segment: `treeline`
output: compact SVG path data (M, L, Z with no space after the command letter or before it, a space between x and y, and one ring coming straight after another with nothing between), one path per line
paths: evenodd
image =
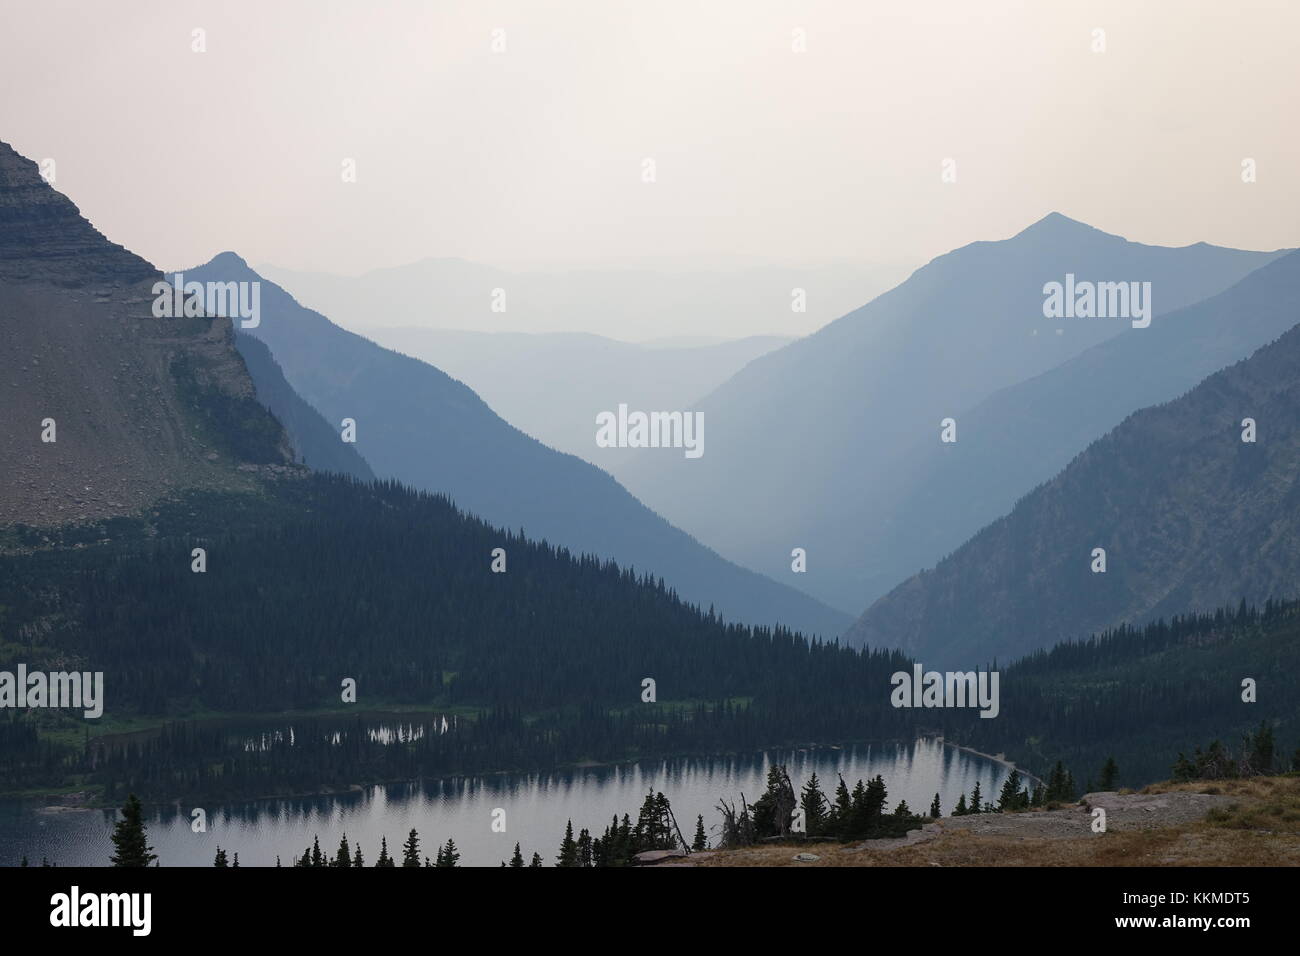
M1002 753L1021 767L1045 769L1060 759L1070 766L1096 768L1113 757L1124 770L1117 784L1134 788L1169 777L1171 755L1216 736L1234 738L1250 733L1263 721L1279 735L1279 753L1300 745L1300 601L1268 601L1261 609L1241 604L1207 613L1179 616L1140 627L1124 627L1033 654L1001 669L1001 714L991 721L958 711L944 711L941 728L949 740L989 753Z
M550 769L567 763L757 750L819 742L906 740L928 731L1043 773L1056 762L1094 768L1113 755L1125 770L1120 785L1136 786L1168 776L1169 755L1215 735L1235 735L1266 720L1289 745L1300 742L1300 603L1267 602L1114 631L1040 652L1001 670L1000 716L981 720L973 710L892 708L890 675L912 667L899 652L849 649L785 630L738 626L683 601L658 579L489 526L458 511L448 500L398 486L319 475L277 483L264 496L194 493L142 516L53 531L14 527L4 532L0 560L0 666L105 671L106 725L128 718L156 723L161 730L91 738L87 721L48 710L0 710L0 777L8 789L101 788L114 803L130 791L152 800L299 794L348 785L477 772ZM353 714L413 708L420 734L393 744ZM460 715L449 734L433 728L442 714ZM343 703L343 681L355 681L356 703ZM505 573L491 571L496 548L504 549ZM205 551L206 571L192 571L196 547ZM286 720L285 711L311 711L317 715Z

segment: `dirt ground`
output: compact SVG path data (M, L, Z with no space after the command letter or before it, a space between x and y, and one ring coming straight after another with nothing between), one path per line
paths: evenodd
M1227 866L1300 865L1300 775L1208 783L1155 785L1137 793L1090 793L1076 805L1052 810L942 818L903 838L842 845L831 843L796 843L700 853L659 866L1159 866L1218 865ZM1106 832L1093 832L1093 808L1105 809ZM814 862L795 861L795 854L815 854Z

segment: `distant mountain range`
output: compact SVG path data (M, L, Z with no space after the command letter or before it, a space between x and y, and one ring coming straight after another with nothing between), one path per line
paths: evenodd
M511 270L458 259L427 259L400 266L374 270L355 277L291 270L267 264L257 264L257 272L288 290L296 299L348 329L366 332L375 327L404 327L532 334L583 333L637 342L705 337L793 336L811 333L837 316L888 289L908 273L904 266L846 262L805 266L776 266L741 262L726 268L707 269L674 263L601 269Z
M751 360L791 341L786 337L756 336L713 344L635 344L584 333L491 333L406 327L368 329L365 334L383 346L427 362L471 387L494 411L527 434L556 449L577 456L607 469L637 450L596 446L596 416L623 403L636 410L686 411Z
M265 343L293 389L337 427L346 417L356 421L356 448L379 479L394 479L414 488L446 494L459 506L496 525L522 530L532 539L562 546L574 553L589 553L661 577L683 597L736 621L782 625L830 638L838 635L853 620L794 589L726 561L646 508L606 473L581 460L547 447L501 419L471 389L431 365L389 350L336 325L318 313L301 306L279 286L262 278L234 253L224 253L201 267L183 270L186 282L261 282L261 315L258 327L237 331Z
M1123 623L1135 624L1174 613L1295 596L1300 583L1300 328L1296 302L1300 300L1300 254L1286 255L1181 319L1204 336L1211 315L1224 327L1250 319L1264 327L1287 314L1294 327L1244 360L1212 375L1177 400L1138 411L1089 447L1063 470L933 568L914 576L873 604L845 638L854 643L900 648L929 662L965 664L1012 657ZM1177 356L1149 352L1150 376L1159 377L1158 363ZM1080 390L1077 401L1105 400L1096 386ZM1105 573L1094 572L1094 548L1105 551ZM1256 442L1243 441L1245 418L1254 420ZM1147 375L1147 368L1136 358L1125 374Z
M1182 248L1143 246L1053 213L1007 241L974 243L933 260L896 288L813 334L756 359L696 405L706 420L710 443L703 459L685 462L669 456L632 455L615 463L615 474L648 505L733 560L799 586L841 609L860 608L952 547L1061 463L1085 443L1160 389L1186 387L1211 363L1238 358L1266 340L1272 327L1263 322L1222 333L1211 351L1168 373L1152 376L1145 389L1126 382L1132 368L1122 363L1112 376L1101 362L1092 364L1091 389L1118 392L1094 413L1070 413L1066 437L1054 437L1042 463L1033 441L1004 443L1005 457L968 482L950 453L985 440L990 428L1014 428L1035 411L1016 407L1014 417L998 423L977 410L999 392L1041 376L1112 339L1114 355L1155 332L1138 317L1046 318L1044 287L1051 282L1148 282L1155 327L1171 312L1216 294L1278 256L1198 244ZM1170 358L1188 357L1211 333L1191 322L1189 335L1199 339ZM791 551L806 549L807 573L792 574ZM941 444L941 421L955 420L957 444ZM924 495L940 486L947 497L940 507L928 508Z

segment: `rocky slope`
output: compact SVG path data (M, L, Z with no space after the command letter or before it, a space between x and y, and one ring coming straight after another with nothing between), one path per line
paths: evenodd
M235 345L231 321L224 318L154 318L152 285L163 277L150 263L108 240L83 218L75 205L42 180L36 164L0 142L0 395L0 524L16 522L38 526L100 519L136 512L165 495L184 488L254 489L259 471L266 475L293 465L294 450L279 424L259 403L254 383Z

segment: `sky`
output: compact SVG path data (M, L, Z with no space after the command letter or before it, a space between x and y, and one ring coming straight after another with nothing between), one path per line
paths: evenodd
M0 138L33 160L54 159L55 182L105 234L165 268L194 264L230 248L251 262L348 275L431 257L456 257L509 268L570 268L659 262L700 269L738 263L919 263L971 241L1008 237L1053 210L1137 241L1175 246L1200 241L1256 249L1300 245L1300 62L1294 51L1300 4L1254 0L1234 2L810 2L762 0L264 2L0 1ZM1256 182L1241 181L1246 159L1255 160ZM344 181L344 161L355 161L355 181Z

